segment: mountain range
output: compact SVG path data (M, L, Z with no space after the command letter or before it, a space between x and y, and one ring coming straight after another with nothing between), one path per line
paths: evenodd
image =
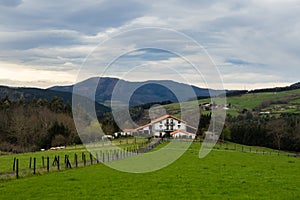
M205 88L201 88L194 86L169 80L151 80L143 82L134 82L126 81L121 79L105 77L100 78L98 77L94 77L81 82L77 83L76 88L76 93L91 98L94 96L96 102L101 103L109 103L111 100L118 101L121 103L127 103L124 101L130 97L129 104L133 106L136 105L145 104L153 102L160 102L169 101L174 102L183 101L187 101L192 98L199 97L209 97L211 91L212 95L217 95L222 93L222 91L214 90L209 91L209 89ZM49 88L51 91L65 92L69 93L73 91L74 85L68 86L57 86ZM96 88L95 93L90 90L91 88ZM115 96L112 94L115 93Z
M23 96L26 101L34 98L39 99L39 98L46 99L50 101L56 96L63 98L65 102L72 102L72 96L73 88L76 88L76 94L92 99L95 99L97 105L102 107L104 111L109 109L103 105L110 105L111 100L120 102L121 103L126 103L126 98L131 106L145 104L155 102L164 102L168 101L172 102L187 101L191 99L200 98L208 97L211 95L218 95L225 91L215 90L211 90L169 80L152 80L141 82L134 82L126 81L121 79L106 77L98 78L100 77L93 77L78 83L76 85L62 86L55 86L47 89L15 87L0 86L0 98L7 96L12 100L16 100ZM300 83L297 83L287 87L268 88L268 89L249 91L238 91L226 90L227 95L237 95L249 92L256 92L292 90L300 88ZM91 88L95 88L94 93ZM117 94L114 98L114 92Z

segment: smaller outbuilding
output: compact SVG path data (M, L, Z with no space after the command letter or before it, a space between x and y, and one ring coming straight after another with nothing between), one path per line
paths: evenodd
M174 138L188 138L195 139L196 135L196 134L188 132L184 130L177 130L175 131L170 133L170 135Z

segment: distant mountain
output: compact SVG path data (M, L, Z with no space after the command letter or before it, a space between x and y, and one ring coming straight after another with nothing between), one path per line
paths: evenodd
M102 113L110 110L105 104L110 102L112 98L113 92L118 92L117 98L113 99L122 103L127 103L123 101L130 96L130 105L138 105L156 102L170 102L187 101L191 99L195 99L195 94L198 99L208 97L210 96L209 89L205 88L201 88L169 80L160 80L140 82L131 82L115 78L103 77L104 78L95 77L83 81L76 84L77 94L91 99L95 98L97 110ZM74 85L70 85L68 86L57 86L46 89L15 87L0 86L0 99L5 97L6 95L12 100L18 100L22 95L26 101L34 98L39 99L46 99L50 101L56 96L63 98L65 102L69 101L72 104L72 94ZM240 95L244 93L276 92L289 90L300 89L300 82L286 87L281 87L261 89L250 91L230 91L226 90L228 96L233 96ZM210 90L211 95L217 95L221 93L221 91L215 90ZM91 88L96 87L96 92L91 91ZM191 87L195 93L191 95ZM134 91L132 95L132 91Z
M136 105L145 104L153 102L157 102L170 101L174 102L183 101L187 101L192 98L199 97L210 97L209 90L205 88L198 88L198 87L176 82L169 80L151 80L143 82L131 82L120 79L114 78L105 77L101 78L95 77L80 82L76 84L77 93L91 98L94 97L91 95L95 94L95 100L100 103L110 102L112 99L113 92L117 92L117 97L113 99L122 103L127 103L123 101L130 95L130 105ZM57 86L49 88L51 90L65 92L72 92L74 85L68 86ZM213 95L218 95L222 91L212 90ZM95 92L91 92L91 88L96 87L94 86L98 86ZM194 93L193 95L192 90Z
M63 98L65 102L69 101L70 103L72 100L72 94L70 93L63 92L59 91L55 91L47 89L29 88L20 87L16 87L0 86L0 98L2 98L6 96L8 96L10 100L16 101L17 100L22 96L24 97L25 101L28 100L35 98L37 99L41 98L42 99L46 99L49 101L53 99L56 96Z
M289 86L283 87L277 87L271 88L259 89L248 91L248 93L255 93L270 92L277 92L288 91L293 90L300 89L300 82L293 84Z
M25 101L28 101L35 98L36 99L46 99L50 102L55 96L59 97L63 99L65 103L67 102L72 103L72 93L68 92L51 90L49 89L27 88L21 87L14 87L0 86L0 99L5 98L3 97L8 96L10 100L15 101L19 100L23 95ZM95 104L95 105L97 112L97 114L101 115L106 112L110 111L110 108L98 103ZM84 99L88 100L87 98Z

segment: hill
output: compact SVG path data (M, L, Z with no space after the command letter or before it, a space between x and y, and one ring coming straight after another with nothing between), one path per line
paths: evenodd
M21 96L22 97L23 96L25 101L27 101L35 98L36 99L46 99L49 101L53 99L56 96L63 98L65 102L70 101L68 102L72 102L72 97L71 93L59 91L55 91L47 89L32 88L20 87L16 87L0 86L0 98L5 98L3 97L8 96L10 100L15 101L19 100Z
M38 100L39 99L45 100L45 99L50 102L52 100L56 97L59 97L63 99L64 103L70 102L68 103L72 104L72 94L71 92L63 91L58 91L49 89L29 88L21 87L15 88L17 87L0 86L0 99L7 97L12 101L17 101L21 98L24 98L24 101L27 102L34 99ZM95 104L97 112L98 113L102 115L103 114L111 110L107 107L101 104L96 102ZM82 97L80 98L84 98L86 97Z
M289 90L278 92L249 93L236 96L228 97L227 100L226 110L227 116L223 132L220 138L237 143L254 146L262 146L277 149L281 149L300 152L300 89L295 90ZM211 110L205 106L211 102L211 99L205 99L197 100L201 111L201 119L198 126L198 135L203 136L208 128ZM136 109L135 115L139 116L135 122L140 125L150 121L149 116L149 110L146 106L144 109ZM179 117L181 108L179 103L171 103L163 106L167 113ZM186 111L194 108L185 108Z
M105 77L100 78L98 77L94 77L81 82L77 83L78 93L82 94L85 96L90 96L89 89L97 85L95 96L96 101L100 103L110 102L116 85L118 84L118 89L122 89L119 95L117 100L124 103L123 100L128 93L132 90L137 89L131 97L130 101L130 105L138 105L150 103L154 102L173 101L171 102L187 101L192 98L195 98L195 95L199 97L209 97L209 89L205 88L201 88L169 80L151 80L143 82L134 82L126 81L121 79ZM67 92L72 92L74 85L68 86L57 86L49 88L49 90ZM215 90L210 91L215 95L221 94L221 91ZM196 94L191 94L188 92L192 88ZM176 91L176 95L181 99L178 99L175 95L170 89Z
M259 114L261 112L268 112L272 115L277 117L281 114L300 114L300 89L293 89L283 90L279 92L274 92L276 89L272 89L273 92L258 92L250 91L245 93L241 93L237 92L231 93L226 97L226 99L228 106L227 114L234 116L241 114L246 111L250 111L255 114ZM173 103L164 106L170 113L175 115L179 113L180 108L178 103ZM211 102L211 98L206 98L198 100L200 107L202 104ZM211 111L203 111L203 113L207 113Z

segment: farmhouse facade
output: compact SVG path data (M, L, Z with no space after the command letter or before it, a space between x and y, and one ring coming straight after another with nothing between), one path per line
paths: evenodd
M195 134L188 131L195 132L196 128L190 126L184 121L171 115L165 115L163 116L158 118L145 125L139 127L135 129L126 129L119 133L114 133L124 135L141 136L147 137L151 136L158 137L163 137L167 136L177 138L195 138Z

